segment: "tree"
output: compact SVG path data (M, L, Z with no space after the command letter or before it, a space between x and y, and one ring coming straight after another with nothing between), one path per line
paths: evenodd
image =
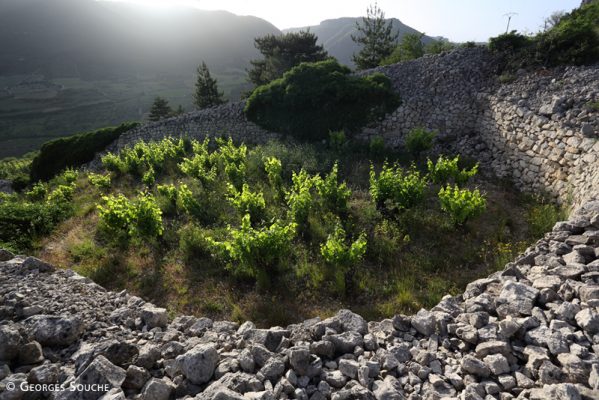
M328 137L330 131L345 130L349 135L370 122L376 120L398 107L398 98L392 89L390 79L379 73L361 77L352 75L349 68L339 65L335 59L314 63L303 63L284 74L282 78L256 88L248 99L244 111L248 119L269 130L292 135L303 140L321 140Z
M158 96L155 99L150 110L150 114L149 117L150 121L157 121L161 119L166 118L172 115L172 110L167 100L162 98Z
M545 19L544 24L544 30L546 31L558 25L559 23L566 14L564 11L554 11L550 16Z
M424 55L425 49L422 40L423 34L413 33L415 34L407 34L403 36L398 46L393 51L390 56L381 61L381 65L387 65L419 58Z
M223 104L226 102L223 92L219 92L216 79L212 78L209 70L204 61L197 69L197 80L195 85L194 102L197 108L202 109Z
M317 45L317 36L307 31L302 31L298 32L292 32L277 36L271 34L261 37L255 39L255 46L265 58L251 61L252 69L248 70L248 79L256 86L260 86L280 77L287 71L303 62L315 62L322 61L328 58L328 54L321 45Z
M390 56L395 47L399 34L398 32L393 33L392 21L386 21L384 12L378 6L376 2L375 4L368 7L366 17L362 18L362 24L356 22L356 27L359 34L351 36L353 41L363 46L358 54L354 54L352 59L356 65L358 69L364 69L373 68L379 65L383 59Z

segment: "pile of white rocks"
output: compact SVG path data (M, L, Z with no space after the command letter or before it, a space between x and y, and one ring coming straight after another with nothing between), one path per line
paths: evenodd
M252 322L238 323L182 315L171 320L166 311L125 292L112 293L72 271L58 269L38 259L0 252L0 399L165 399L182 398L211 399L511 399L599 399L599 202L589 202L568 221L557 223L553 230L502 271L469 284L462 296L447 296L435 307L412 316L399 315L379 322L369 322L348 310L341 310L333 317L323 320L317 318L283 328L257 329Z

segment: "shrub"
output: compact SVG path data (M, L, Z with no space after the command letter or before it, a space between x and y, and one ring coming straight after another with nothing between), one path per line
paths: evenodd
M369 146L369 152L372 156L376 157L380 157L384 154L385 148L385 144L384 139L380 136L375 136L370 139Z
M176 186L172 184L167 184L169 185L157 185L156 189L159 194L163 196L175 205L177 198L177 188Z
M153 184L156 174L164 170L165 167L171 163L180 161L185 152L186 145L183 139L176 140L171 138L166 138L158 142L138 142L132 147L125 148L117 155L109 153L102 157L102 163L108 170L120 173L129 173L142 178L143 182L149 185Z
M267 175L268 180L271 186L277 190L281 187L282 183L282 163L278 158L274 157L264 157L264 169Z
M339 130L341 131L333 131L329 132L329 145L333 150L337 151L341 151L347 142L347 140L344 130Z
M345 182L338 184L338 163L336 162L333 166L330 172L324 179L316 180L315 184L317 192L322 199L326 207L330 210L337 213L345 213L347 210L347 203L352 193Z
M425 48L422 39L424 35L423 33L406 33L401 39L398 44L390 55L381 61L380 65L388 65L420 58L425 54Z
M184 174L199 180L204 186L212 183L216 180L217 174L217 168L211 162L208 154L200 153L195 153L192 158L184 158L179 167Z
M220 171L224 172L227 178L237 189L241 189L246 176L246 168L247 148L245 145L235 146L230 138L227 141L219 138L216 140L217 148L213 153L208 150L209 141L207 138L203 143L193 142L193 158L184 158L179 167L184 174L200 180L204 186L212 184L216 181Z
M102 164L107 170L117 172L123 174L127 172L127 167L125 163L118 155L111 153L106 153L101 159Z
M18 175L13 176L12 181L12 189L18 192L22 192L30 183L31 182L30 177L28 173L27 174L23 173Z
M153 196L145 192L141 192L135 201L130 200L120 193L117 197L112 195L103 197L105 205L98 205L98 209L100 213L100 218L104 226L115 233L124 233L129 237L145 237L149 238L161 236L163 232L162 217L162 213Z
M185 184L180 184L177 189L176 205L178 209L196 216L199 214L199 205L191 189Z
M156 174L153 166L150 165L143 175L141 181L149 187L153 186L155 182L156 178Z
M453 50L458 46L454 43L450 42L446 40L440 39L441 40L436 40L425 45L424 50L426 54L439 54Z
M421 127L418 127L411 130L406 137L405 144L408 151L412 154L414 158L418 158L422 152L427 151L431 149L433 144L433 140L437 134L435 131L429 131Z
M169 212L188 213L195 215L197 215L199 211L199 205L194 196L190 188L185 184L180 184L177 186L171 184L167 185L157 185L157 192L169 201L167 207L160 208L165 212Z
M246 167L245 163L238 163L240 164L232 163L228 163L225 167L225 173L231 183L237 188L241 188L245 180L246 172Z
M115 127L104 128L93 132L83 133L50 141L42 145L40 152L32 161L30 175L32 181L43 180L48 180L61 171L69 167L75 168L93 160L96 153L102 151L122 134L138 126L138 123L125 123Z
M378 177L372 166L370 172L370 194L378 207L382 207L386 201L391 201L398 209L409 209L421 203L424 198L424 192L427 185L426 178L422 176L414 167L409 172L405 173L399 165L390 166L385 162Z
M530 37L517 33L514 29L513 31L496 36L489 39L489 49L494 52L515 53L531 45L532 41Z
M536 43L533 38L520 34L515 31L502 34L489 40L489 50L502 56L502 65L500 65L500 70L514 71L520 68L523 68L533 63L534 55L534 51ZM501 83L511 82L516 77L511 73L503 73L500 78Z
M4 196L0 201L0 242L4 246L8 246L18 252L25 252L31 249L33 239L50 233L58 223L69 217L72 212L72 207L71 202L59 201L58 196L53 196L52 201L38 202L33 202L23 201L17 196Z
M344 130L351 132L392 110L398 105L397 97L392 91L389 79L380 74L375 74L365 77L352 76L349 68L339 65L334 59L315 63L303 63L287 72L282 77L255 89L247 101L245 108L245 112L248 119L269 130L290 134L300 139L319 140L326 139L328 132Z
M252 192L247 184L243 184L241 191L238 191L233 185L229 185L229 192L228 199L237 211L243 214L249 214L251 217L254 223L262 219L266 205L262 192Z
M329 236L326 242L321 245L320 252L325 262L329 265L334 268L333 273L337 290L342 293L346 291L346 280L352 267L356 266L362 259L367 249L367 241L366 236L363 232L355 241L350 244L346 242L346 234L344 229L338 224L333 234Z
M303 169L298 173L293 172L292 177L292 188L287 192L286 197L287 205L289 206L292 219L299 224L303 224L306 222L309 212L313 205L313 196L311 190L313 188L315 181L314 177L312 177Z
M243 183L245 179L246 169L245 163L247 155L247 147L244 143L239 146L234 145L232 139L225 140L217 137L216 141L218 146L217 150L210 155L211 161L213 165L217 165L220 169L224 171L229 180L237 189L241 189Z
M462 225L469 219L473 218L483 213L486 208L486 201L484 197L479 191L478 189L473 191L466 189L461 189L457 186L452 187L448 185L440 190L438 195L441 205L442 210L448 213L453 223L457 225Z
M533 37L528 37L513 31L490 39L489 46L491 50L502 54L505 58L504 69L510 70L530 66L553 66L567 64L591 64L599 60L599 14L599 2L593 1L576 9L570 13L562 16L557 23L547 30L539 33Z
M369 250L379 263L392 263L399 255L399 250L406 244L410 242L410 236L401 230L396 223L388 219L384 219L374 227L372 244L369 246Z
M111 178L109 174L104 174L88 173L88 179L91 185L92 185L100 189L109 189L111 185Z
M74 187L73 185L60 185L49 193L47 198L47 202L50 203L63 204L67 204L71 201L73 197Z
M30 190L25 193L25 194L29 200L34 201L40 201L45 199L47 195L48 192L48 188L46 184L42 182L37 182L32 186Z
M61 178L65 183L70 184L74 183L77 180L78 176L78 172L72 168L68 168L63 171Z
M179 248L182 252L182 253L188 261L193 261L199 258L206 258L210 256L212 251L211 243L208 239L211 232L204 229L194 224L188 224L179 230Z
M235 274L256 278L260 286L267 287L273 278L279 274L282 261L287 255L290 249L291 243L295 236L297 224L293 223L284 225L277 221L267 228L252 228L250 214L243 216L240 229L227 228L230 239L223 241L219 241L209 238L212 247L232 262L227 265Z
M18 158L12 157L5 158L0 160L0 179L10 180L13 181L13 190L21 191L14 187L14 183L16 180L25 181L23 180L29 181L29 178L31 163L33 159L39 152L30 152ZM19 187L21 189L27 185Z
M536 37L537 47L537 57L542 64L547 65L576 64L574 65L589 64L599 61L599 31L597 28L599 25L599 3L596 1L583 6L565 15L560 19L559 23L546 32L541 33Z
M135 205L135 233L141 237L154 237L161 236L163 232L162 213L160 209L157 205L154 197L150 194L143 192L138 196Z
M434 164L429 158L427 164L428 171L432 182L438 184L444 184L452 180L458 185L463 185L472 177L478 173L478 163L470 169L460 169L459 165L460 157L457 156L452 159L440 156Z
M130 234L130 225L132 225L135 215L135 208L132 202L120 193L118 196L107 196L103 197L105 204L105 206L98 205L98 209L100 213L100 217L104 225L111 230L116 231L124 231Z
M535 238L542 237L545 233L550 231L557 221L565 219L566 215L560 207L554 204L548 203L542 203L537 205L536 205L529 210L527 218L529 227L531 234L530 236Z

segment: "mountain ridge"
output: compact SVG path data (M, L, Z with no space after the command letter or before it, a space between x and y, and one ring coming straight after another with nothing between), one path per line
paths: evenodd
M358 52L361 47L351 39L351 35L357 33L356 24L362 20L362 17L341 17L339 18L323 20L317 25L290 28L281 30L283 33L296 32L303 30L308 30L313 33L318 37L318 43L324 46L331 56L335 57L341 63L353 67L354 65L351 59L354 53ZM405 24L396 18L391 18L386 20L392 22L394 32L399 32L399 41L405 34L420 34L421 32ZM438 39L425 35L422 40L426 44Z

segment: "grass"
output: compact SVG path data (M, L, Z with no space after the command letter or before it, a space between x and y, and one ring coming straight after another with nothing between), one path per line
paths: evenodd
M338 293L317 250L334 228L336 215L310 210L306 227L293 242L293 252L286 261L288 267L268 289L258 287L253 279L236 275L226 268L227 260L217 257L204 238L208 236L225 239L227 225L238 226L241 216L218 197L219 186L208 192L194 179L178 175L176 165L166 167L165 172L157 175L157 183L183 182L194 190L198 199L208 198L201 209L210 212L196 217L171 210L163 215L165 235L151 240L133 240L128 244L118 243L101 229L96 206L104 192L92 186L82 173L78 180L73 202L73 216L60 224L54 232L36 242L37 254L55 264L74 269L113 290L127 289L176 313L203 315L218 319L251 320L261 326L284 325L315 316L326 317L346 306L373 320L433 306L446 294L457 294L472 280L501 268L519 252L536 240L564 215L559 209L545 201L518 193L510 186L476 177L468 186L479 188L487 197L487 209L484 214L460 227L455 227L440 208L436 195L440 185L429 186L422 205L400 212L379 210L370 198L368 176L372 157L367 146L349 142L343 146L343 151L333 151L321 145L272 143L249 149L245 162L247 181L252 189L261 188L267 203L265 225L274 218L287 218L286 208L268 188L261 165L264 156L275 156L283 161L282 181L289 182L293 171L303 168L311 174L327 173L338 159L340 178L347 182L352 191L347 210L339 215L347 232L353 237L363 230L369 234L368 249L362 262L354 267L347 296ZM138 176L113 173L111 193L122 193L131 198L142 185ZM408 166L412 160L407 153L385 151L371 162L378 170L385 158Z

